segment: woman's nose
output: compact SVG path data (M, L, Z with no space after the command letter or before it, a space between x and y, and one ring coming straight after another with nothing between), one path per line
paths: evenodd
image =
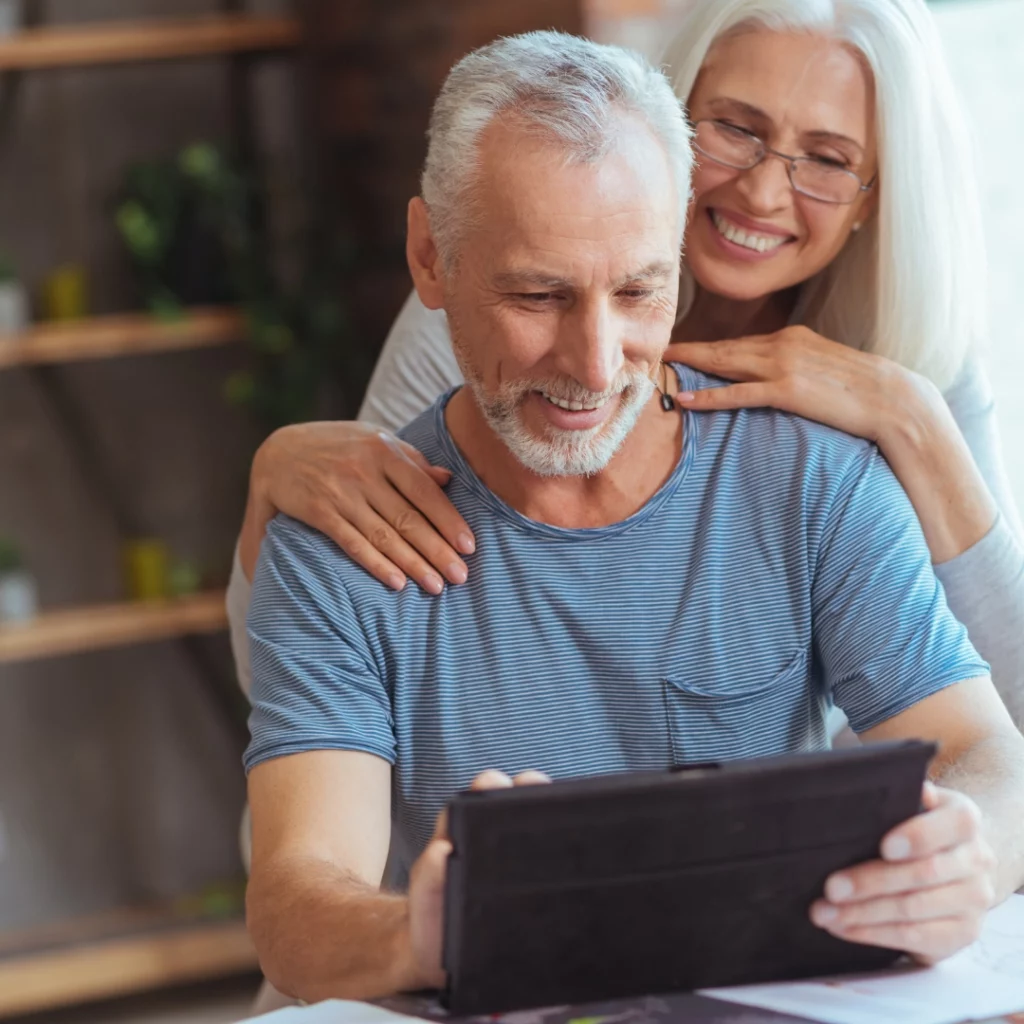
M740 175L736 187L746 199L752 213L763 216L778 212L788 207L792 201L792 185L789 175L789 161L768 152L764 159L752 168Z

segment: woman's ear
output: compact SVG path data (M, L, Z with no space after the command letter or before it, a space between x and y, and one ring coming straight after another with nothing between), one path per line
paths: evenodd
M870 191L866 193L857 212L856 218L852 225L852 229L854 232L858 231L875 216L877 216L879 201L879 185L877 181Z
M422 303L429 309L439 309L443 307L445 288L445 279L443 265L431 232L426 205L420 196L410 199L407 214L407 234L406 255L414 286Z

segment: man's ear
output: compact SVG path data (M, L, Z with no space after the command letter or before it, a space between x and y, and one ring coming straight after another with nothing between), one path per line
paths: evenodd
M439 309L443 307L445 284L445 276L441 260L431 232L426 205L420 196L410 199L407 214L407 237L406 252L408 264L416 291L423 305L430 309Z

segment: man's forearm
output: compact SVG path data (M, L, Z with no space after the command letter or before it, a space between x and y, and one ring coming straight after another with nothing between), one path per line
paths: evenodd
M328 998L368 999L423 986L418 977L408 941L408 900L403 896L383 893L354 879L327 862L313 861L266 866L250 883L247 896L248 922L264 974L281 992L312 1003Z
M1000 734L977 742L953 759L937 765L932 777L937 784L959 791L972 799L982 812L984 832L997 858L996 885L996 902L1001 901L1024 885L1024 739L1018 734L1013 736Z

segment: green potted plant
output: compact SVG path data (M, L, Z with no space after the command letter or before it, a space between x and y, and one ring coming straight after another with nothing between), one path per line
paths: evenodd
M273 240L267 227L265 191L257 174L233 161L220 147L202 142L190 145L173 159L136 165L127 170L115 215L115 225L137 270L146 304L157 316L178 317L188 305L227 301L238 305L244 313L251 355L250 366L226 381L227 399L248 408L270 429L314 416L322 386L347 353L347 322L336 290L350 259L343 240L321 245L319 239L305 238L301 271L286 285L275 263Z
M28 299L25 287L18 277L14 263L0 250L0 336L7 334L14 334L24 329L28 321Z
M15 543L8 538L0 537L0 623L15 622L24 622L34 618L38 611L37 589L35 579L26 568L19 549Z

